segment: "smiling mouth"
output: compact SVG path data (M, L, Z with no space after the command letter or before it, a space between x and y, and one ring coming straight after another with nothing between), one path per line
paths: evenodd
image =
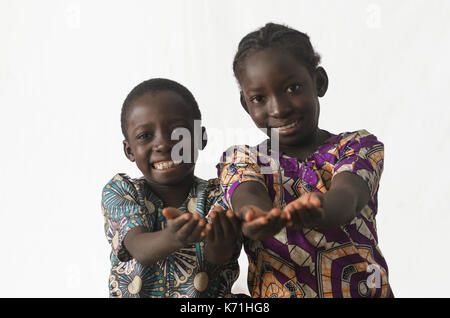
M168 161L164 161L154 162L151 166L157 170L165 170L178 166L182 163L182 160L170 160Z
M295 121L287 125L277 127L273 127L271 128L278 132L284 131L295 127L299 124L299 120Z

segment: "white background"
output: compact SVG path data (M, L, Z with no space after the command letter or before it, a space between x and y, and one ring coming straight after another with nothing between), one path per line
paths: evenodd
M234 143L254 144L262 138L239 105L238 92L231 66L238 42L243 36L270 21L286 24L309 34L330 79L329 91L321 101L320 127L335 133L365 128L385 143L385 168L379 192L378 230L380 247L388 263L392 287L397 297L450 297L449 255L450 195L448 183L449 131L450 1L440 1L366 1L362 0L346 1L221 1L203 0L181 1L34 1L0 0L0 131L3 141L0 159L0 245L0 297L108 297L109 248L104 233L100 204L102 187L116 172L125 172L134 177L140 176L139 171L123 156L120 123L120 109L125 96L139 82L154 77L166 77L179 81L191 90L199 103L209 135L209 146L202 152L196 171L198 176L208 178L215 177L215 163L223 150ZM241 257L241 277L234 290L245 291L246 260Z

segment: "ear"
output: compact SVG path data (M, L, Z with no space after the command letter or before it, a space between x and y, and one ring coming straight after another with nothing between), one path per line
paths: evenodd
M206 129L203 125L202 127L201 139L201 143L200 141L199 143L200 146L199 149L202 150L206 147L207 143L207 137L208 139Z
M315 72L315 82L316 86L317 94L319 97L323 97L327 91L328 87L328 77L326 72L324 68L322 67L318 67Z
M128 141L126 140L124 140L123 143L125 156L132 162L135 162L135 155L133 153Z
M247 113L249 113L248 108L246 103L245 98L242 91L240 91L240 102L242 106Z

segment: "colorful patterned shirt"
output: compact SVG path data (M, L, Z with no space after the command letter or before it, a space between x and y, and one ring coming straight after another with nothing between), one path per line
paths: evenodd
M137 226L144 226L151 232L163 230L166 226L167 220L162 213L164 204L151 190L144 178L132 179L124 174L117 174L112 180L107 183L102 192L102 209L105 220L104 229L112 250L110 255L111 267L109 282L109 289L110 297L168 297L172 298L181 297L230 297L232 285L239 275L239 268L236 258L223 266L213 265L206 262L204 254L204 242L199 242L185 247L151 266L145 266L137 262L129 253L123 243L126 234L133 228ZM195 213L204 218L213 207L220 205L226 208L218 180L214 179L207 181L196 178L189 194L184 203L179 209L186 213Z
M388 267L378 245L375 217L377 213L377 194L380 178L383 168L384 146L376 137L364 130L333 135L311 155L304 162L281 153L273 152L263 143L255 147L243 146L235 146L228 149L224 154L218 168L218 172L226 201L230 204L234 189L241 183L247 181L256 181L265 186L273 202L273 206L282 209L290 202L307 192L318 192L325 193L330 189L331 181L336 174L346 171L360 176L365 180L370 191L370 198L368 203L351 222L341 227L329 230L308 229L296 230L290 227L286 227L273 237L262 241L256 241L245 238L244 246L249 262L248 286L252 297L393 297L388 281Z

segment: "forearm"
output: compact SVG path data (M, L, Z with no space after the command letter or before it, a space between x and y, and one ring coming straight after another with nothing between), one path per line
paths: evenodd
M183 247L181 243L175 240L168 235L168 228L157 232L147 232L133 233L130 232L125 239L125 243L126 247L132 256L140 263L147 266L155 264L156 262L164 259ZM126 239L131 233L132 237Z
M357 207L358 201L357 196L351 189L345 188L341 188L337 189L332 189L323 195L322 204L324 212L323 218L319 223L317 227L323 229L329 229L339 227L350 222L357 214Z
M232 196L232 208L235 213L239 214L241 210L244 206L252 205L257 207L266 212L270 211L273 207L272 201L267 191L263 185L257 182L253 181L247 181L239 185L235 190Z

